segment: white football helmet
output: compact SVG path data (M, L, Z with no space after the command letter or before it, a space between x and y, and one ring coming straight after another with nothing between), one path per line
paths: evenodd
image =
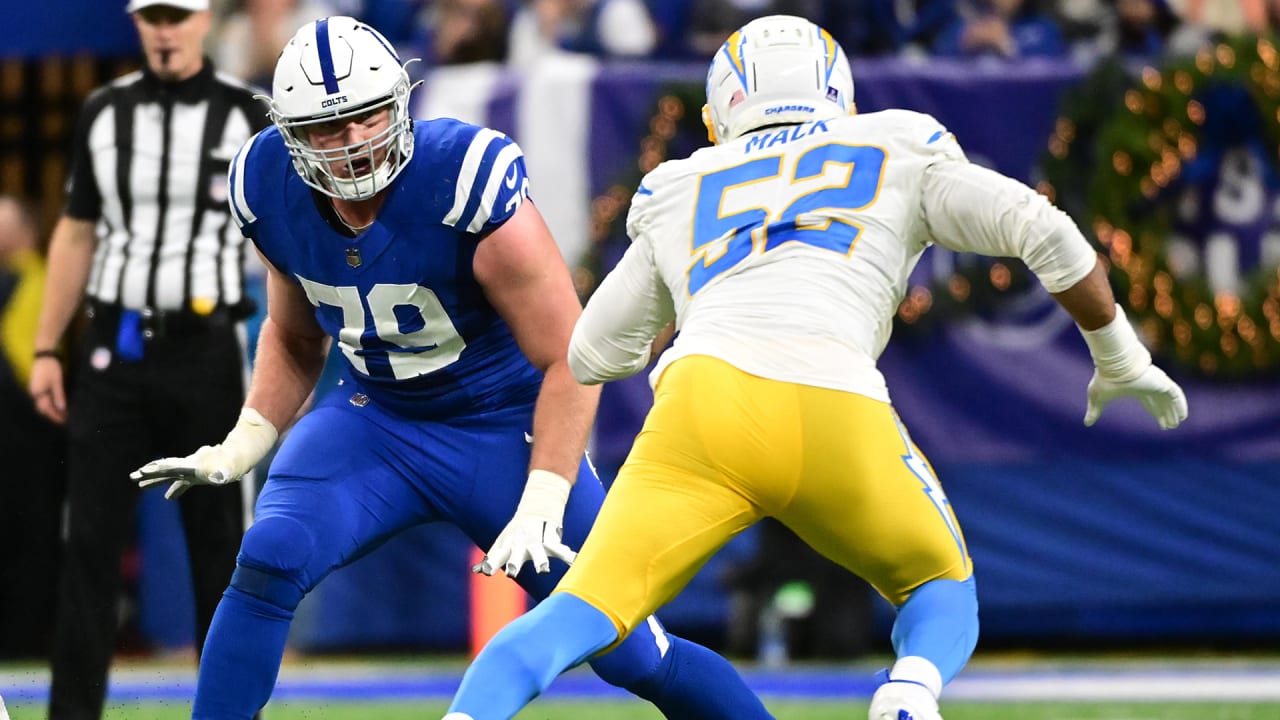
M854 112L852 73L842 48L826 30L803 18L783 15L774 15L753 20L732 34L713 58L708 72L706 88L707 104L703 109L703 120L713 143L728 142L751 130L768 125L797 123L836 117Z
M319 19L300 28L280 53L274 75L270 114L292 156L295 169L309 186L332 197L350 200L368 199L383 189L404 169L412 156L414 140L407 101L412 87L406 68L388 41L373 28L350 17L337 16ZM317 125L388 108L390 114L388 127L372 138L336 148L318 149L309 143L309 129Z

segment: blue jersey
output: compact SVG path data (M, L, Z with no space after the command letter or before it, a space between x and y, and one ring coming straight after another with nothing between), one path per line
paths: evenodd
M357 390L379 405L413 417L439 417L534 402L542 377L521 352L507 325L487 300L473 272L474 252L483 236L509 219L529 194L523 154L512 140L495 131L450 119L415 122L415 151L409 164L387 189L387 198L374 223L354 238L332 226L318 203L328 202L303 183L276 128L268 128L246 142L232 163L230 202L237 225L275 268L301 285L314 306L319 324L339 345Z

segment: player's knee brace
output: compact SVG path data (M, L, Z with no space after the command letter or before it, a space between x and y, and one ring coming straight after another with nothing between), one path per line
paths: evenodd
M305 525L288 517L272 516L255 522L245 534L231 583L232 588L292 612L310 587L305 571L312 555L315 538Z

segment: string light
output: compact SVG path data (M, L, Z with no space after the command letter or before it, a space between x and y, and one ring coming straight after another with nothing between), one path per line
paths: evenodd
M1155 349L1164 348L1205 375L1244 375L1273 369L1280 354L1280 268L1267 268L1241 277L1239 292L1211 292L1205 277L1175 278L1169 271L1164 249L1176 217L1162 191L1171 188L1209 140L1200 136L1210 113L1221 112L1198 94L1201 89L1222 84L1242 84L1268 123L1263 135L1267 157L1280 160L1280 52L1272 38L1256 38L1206 46L1189 62L1175 62L1165 69L1149 66L1139 68L1133 84L1120 95L1121 111L1104 116L1087 128L1075 128L1078 117L1097 118L1091 111L1074 118L1069 112L1056 120L1042 183L1088 210L1089 225L1117 280L1117 290ZM1068 161L1074 149L1060 130L1069 123L1077 136L1101 143L1103 167ZM1112 76L1098 74L1099 85L1081 87L1076 93L1078 107L1096 107L1098 88Z
M1135 321L1155 351L1163 348L1205 375L1265 371L1280 357L1280 268L1268 278L1244 278L1240 293L1210 293L1200 279L1176 279L1168 272L1163 253L1171 214L1139 208L1160 199L1163 188L1171 187L1200 151L1202 128L1210 111L1196 93L1210 82L1246 83L1265 117L1280 125L1280 52L1270 39L1260 38L1244 44L1221 44L1202 49L1193 60L1165 68L1142 66L1133 84L1120 98L1124 110L1089 125L1067 113L1057 118L1046 142L1046 177L1035 184L1036 190L1055 203L1069 200L1072 193L1082 194L1089 218L1086 224L1103 250L1099 257L1117 280L1118 294L1127 301ZM913 285L899 305L897 316L903 324L918 325L942 306L961 313L1021 285L1022 266L998 262L963 265L939 286ZM694 90L661 95L639 144L635 170L646 174L672 154L671 143L692 133L701 101ZM591 203L591 237L597 258L628 207L635 184L612 186ZM584 296L599 280L600 270L582 266L574 271L575 285ZM1104 143L1103 168L1091 162L1093 146L1073 154L1073 145L1084 137L1087 144ZM1266 134L1269 157L1280 158L1276 132ZM1096 96L1081 104L1096 107Z

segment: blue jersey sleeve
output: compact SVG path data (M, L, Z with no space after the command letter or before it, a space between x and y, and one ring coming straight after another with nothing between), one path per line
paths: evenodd
M230 190L228 199L232 217L243 235L248 238L253 238L255 224L259 217L254 208L258 203L258 178L253 175L251 159L256 144L264 131L252 136L244 143L231 161L228 181Z
M479 128L470 138L457 175L452 206L444 219L445 224L468 233L482 234L499 226L512 216L528 195L528 180L523 153L517 144L505 135L487 128Z

